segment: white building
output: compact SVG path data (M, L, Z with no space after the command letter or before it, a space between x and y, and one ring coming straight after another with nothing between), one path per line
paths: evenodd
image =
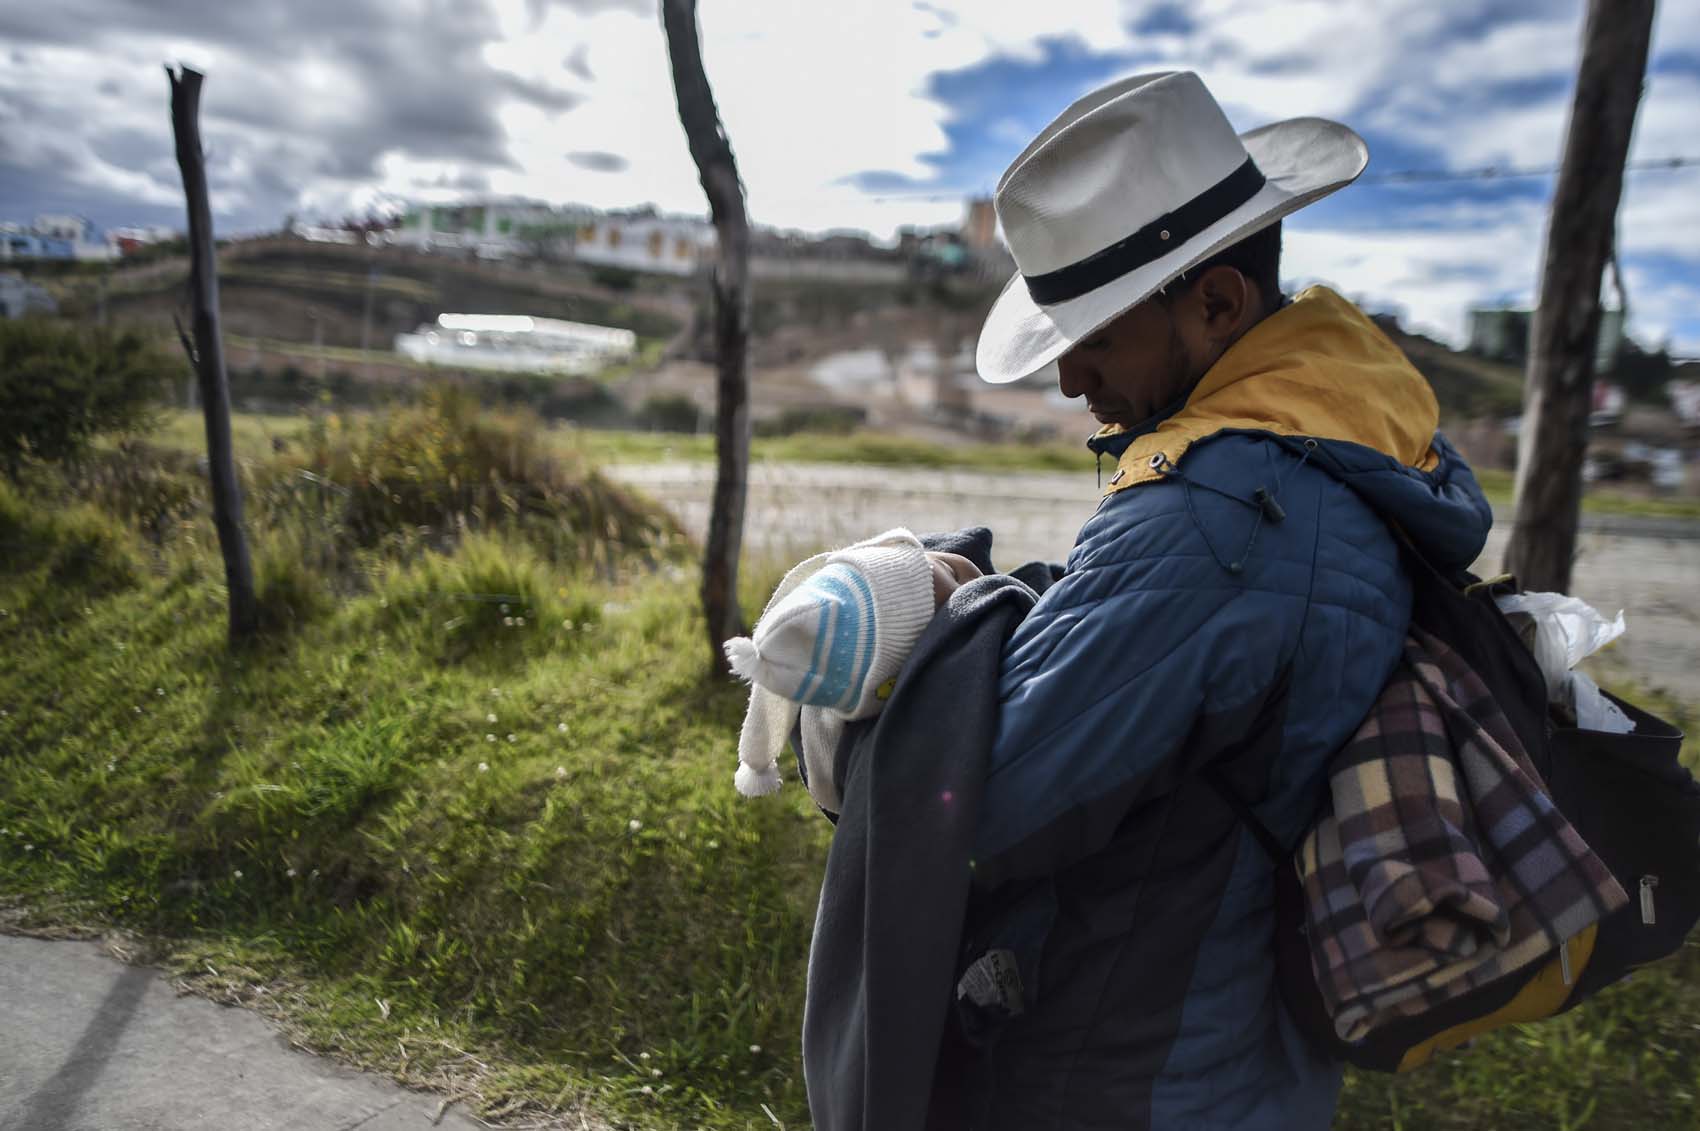
M456 205L416 205L407 212L399 226L387 235L392 244L426 251L447 249L469 251L482 258L499 259L526 253L546 253L599 265L675 275L695 274L716 244L713 226L701 218L662 215L651 209L627 212L601 212L577 206L558 208L527 202L486 201Z
M308 242L321 243L329 243L347 246L355 246L362 242L360 234L347 229L316 225L311 225L298 221L289 228L289 233Z
M149 245L169 241L177 238L179 233L171 228L163 226L114 227L106 231L106 241L115 248L119 255L129 254Z
M574 238L573 255L579 260L600 265L676 275L693 275L712 255L716 245L715 232L711 224L698 218L659 215L652 212L609 213L589 218L580 224Z
M1673 411L1680 423L1687 428L1700 428L1700 381L1671 380L1667 383L1666 390Z
M415 205L405 214L399 227L388 233L389 243L426 251L450 249L472 251L481 258L500 259L523 252L574 230L580 217L577 213L567 214L537 203L492 201L454 205Z
M505 315L476 315L444 313L433 324L422 325L413 333L396 336L395 351L423 364L514 372L586 375L634 357L637 341L634 331L555 319Z
M91 261L108 261L118 258L118 250L115 244L105 238L92 222L80 216L48 214L37 216L28 229L16 223L0 224L0 261L41 259Z

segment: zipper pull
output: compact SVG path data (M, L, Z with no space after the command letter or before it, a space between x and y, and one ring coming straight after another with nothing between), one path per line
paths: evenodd
M1570 957L1568 949L1568 939L1559 946L1559 956L1562 980L1564 985L1569 986L1573 984L1573 975Z
M1656 924L1654 897L1654 890L1658 885L1659 881L1656 875L1646 875L1640 878L1639 889L1641 917L1644 925L1651 926Z

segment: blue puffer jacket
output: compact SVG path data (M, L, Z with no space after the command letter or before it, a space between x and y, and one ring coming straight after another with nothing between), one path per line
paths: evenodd
M1153 428L1094 441L1122 457L1113 489L1081 531L1062 576L1008 641L999 678L1000 711L976 847L979 919L970 923L970 945L1007 946L1020 957L1027 1010L990 1039L979 1071L976 1126L1036 1131L1327 1128L1337 1097L1341 1069L1306 1047L1277 1000L1271 948L1274 864L1199 771L1214 764L1274 832L1295 843L1323 799L1326 763L1362 719L1396 664L1412 598L1390 522L1441 564L1469 565L1481 550L1492 515L1468 468L1437 432L1428 385L1368 320L1333 293L1312 290L1252 330L1206 376L1183 408Z

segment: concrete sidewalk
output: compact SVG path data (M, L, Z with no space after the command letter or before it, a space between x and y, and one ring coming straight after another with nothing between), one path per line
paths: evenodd
M267 1020L254 1012L177 994L158 969L120 964L95 942L51 941L0 935L0 1131L348 1131L390 1131L431 1128L441 1097L403 1089L388 1081L290 1048ZM465 1131L482 1125L450 1109L435 1127Z

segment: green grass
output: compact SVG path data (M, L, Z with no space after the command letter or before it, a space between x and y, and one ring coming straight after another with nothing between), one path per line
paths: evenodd
M273 439L286 441L299 438L307 434L312 418L306 414L286 416L234 412L231 416L232 440L237 457L262 458L271 451ZM199 454L206 452L205 416L198 410L167 409L161 412L153 425L145 432L148 443L167 450Z
M863 433L828 435L806 434L754 439L751 459L766 461L801 461L941 468L969 468L1016 471L1090 471L1095 459L1083 444L1010 444L976 443L946 446L925 441ZM573 453L594 464L659 462L677 460L703 462L714 459L713 436L655 432L608 431L560 425L547 431L546 442L560 451ZM269 450L273 438L288 440L305 435L311 419L305 416L273 416L239 413L232 416L233 437L238 453L257 457ZM204 426L199 413L176 409L163 411L159 424L148 432L148 442L176 450L204 452Z
M707 676L704 634L689 585L664 572L609 582L551 565L520 542L473 536L449 554L376 570L365 594L309 607L297 623L233 654L225 647L221 576L210 546L180 546L154 571L115 522L89 510L46 516L7 490L0 534L14 548L0 559L0 751L0 887L44 917L104 923L164 939L165 960L228 996L255 997L257 985L289 986L277 1008L310 1044L417 1081L457 1078L489 1107L561 1108L580 1100L644 1126L767 1127L759 1102L793 1125L805 1117L796 1065L804 959L827 831L798 790L756 805L730 788L743 695L731 682ZM268 590L301 571L256 550L274 564Z
M1090 471L1095 459L1083 444L964 443L948 445L922 440L860 432L846 434L801 433L782 437L759 437L752 440L752 460L772 462L816 462L928 468L966 468L1007 471ZM604 431L576 428L570 433L589 458L599 462L645 463L677 460L703 462L714 459L715 443L712 435Z
M434 289L422 281L392 274L374 273L370 278L363 272L250 265L238 259L234 264L220 265L220 280L234 280L276 287L290 287L328 292L345 292L363 296L369 288L376 298L395 298L428 303L435 297Z

